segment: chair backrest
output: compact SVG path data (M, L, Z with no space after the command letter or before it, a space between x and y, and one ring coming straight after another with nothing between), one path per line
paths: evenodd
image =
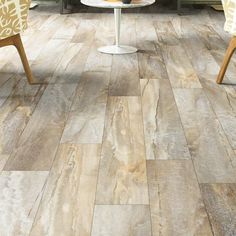
M236 0L222 0L223 7L226 20L224 28L225 30L226 31L235 36L236 36Z
M0 0L0 39L3 39L20 33L27 28L27 20L28 12L30 4L30 0Z

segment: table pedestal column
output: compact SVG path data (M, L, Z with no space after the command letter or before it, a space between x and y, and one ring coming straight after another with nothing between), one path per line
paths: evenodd
M120 45L120 33L121 15L121 8L116 8L114 9L115 25L115 35L116 33L115 40L116 40L115 45L102 47L97 50L100 52L110 54L124 54L133 53L137 52L137 48L132 47L130 46Z

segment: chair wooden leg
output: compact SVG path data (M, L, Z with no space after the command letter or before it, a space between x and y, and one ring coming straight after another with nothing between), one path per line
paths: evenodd
M25 72L29 83L32 84L34 83L32 73L26 56L24 48L22 43L21 38L19 34L16 35L12 37L13 44L16 48L20 56Z
M236 49L236 37L234 36L231 40L229 44L228 48L224 57L223 63L222 65L216 81L219 84L223 83L222 82L226 71L231 58L233 54L235 49Z

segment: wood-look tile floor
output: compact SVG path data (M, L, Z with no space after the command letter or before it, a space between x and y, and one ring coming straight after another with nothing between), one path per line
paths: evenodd
M158 5L126 12L122 17L121 43L137 46L139 50L137 54L115 56L98 53L97 47L114 43L113 13L111 11L82 7L77 13L69 15L58 15L58 6L41 6L30 12L29 28L22 36L33 73L41 85L28 85L18 56L14 48L9 47L0 49L0 231L1 236L138 236L209 236L236 236L236 57L232 59L223 85L216 85L215 80L231 35L223 31L224 15L209 8L198 10L192 10L181 16L169 11L159 9Z

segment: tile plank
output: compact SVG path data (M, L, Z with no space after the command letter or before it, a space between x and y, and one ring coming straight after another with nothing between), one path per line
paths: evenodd
M174 92L175 97L180 114L189 147L194 163L198 178L200 183L204 183L227 182L231 183L236 181L236 157L223 131L221 126L214 113L202 89L195 89L191 90L185 89L175 89Z
M109 88L109 96L140 96L139 74L138 61L137 53L133 54L115 55L113 57L112 65L111 78ZM136 46L136 39L135 34L136 36L135 25L135 20L126 16L128 18L125 25L122 26L121 31L121 35L123 35L121 43L128 45Z
M198 184L192 163L190 160L173 160L159 161L147 161L148 179L150 199L150 205L152 221L153 236L162 235L174 235L178 236L189 235L213 235L211 229L201 196Z
M93 224L92 232L91 236L108 236L112 235L117 236L125 236L129 235L142 236L152 236L151 229L150 216L149 207L144 205L122 205L124 206L118 205L101 205L95 207L94 219Z
M56 235L60 236L69 235L79 235L88 236L90 235L95 197L98 168L100 156L100 145L78 145L62 144L59 149L49 176L38 212L35 218L33 226L30 235Z
M170 84L168 80L148 80L144 79L140 80L141 88L142 112L143 116L144 130L146 150L146 156L147 160L154 159L190 159L190 156L186 140L182 126L173 94Z
M228 236L236 235L236 184L201 184L201 189L204 200L211 222L214 234L214 235L219 236L223 235Z
M97 204L148 204L148 197L146 173L145 152L144 147L143 130L141 108L141 103L139 97L109 97L108 102L107 113L105 125L105 131L103 141L98 183L96 201Z
M14 88L10 95L0 109L0 170L2 170L6 163L12 152L16 147L20 137L31 117L39 100L41 97L46 87L45 85L39 86L41 85L29 85L26 79L22 78L14 87Z
M0 175L0 189L1 187L0 196L0 235L4 236L11 235L15 235L22 236L29 235L30 229L32 225L35 215L37 211L42 194L43 187L49 172L44 171L34 172L18 172L7 172L3 171Z
M110 74L102 72L87 72L82 75L81 83L80 83L76 92L75 99L71 108L67 122L64 131L62 138L61 143L102 143L103 131L104 127L107 98L109 79Z
M66 120L75 92L76 86L73 84L63 84L48 85L48 86L38 104L19 141L16 147L7 162L3 170L49 170L55 155L64 127Z
M201 85L197 76L188 58L184 49L179 42L178 37L173 26L170 22L157 22L154 24L155 26L159 43L160 44L167 71L171 84L173 88L201 88ZM168 30L165 33L164 30Z

